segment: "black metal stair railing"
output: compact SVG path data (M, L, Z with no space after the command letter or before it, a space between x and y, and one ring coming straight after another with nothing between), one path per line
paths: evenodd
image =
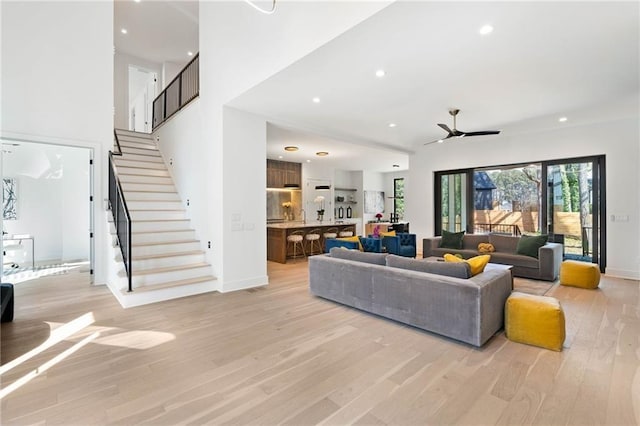
M109 207L112 213L116 232L117 244L120 248L122 255L128 281L128 291L132 292L132 245L131 238L132 234L131 217L123 193L121 184L116 172L114 160L113 156L122 156L122 153L117 135L114 130L116 152L109 151Z
M192 100L199 96L199 54L196 55L178 74L156 98L153 102L153 113L152 126L153 130L170 118L174 114L184 107Z

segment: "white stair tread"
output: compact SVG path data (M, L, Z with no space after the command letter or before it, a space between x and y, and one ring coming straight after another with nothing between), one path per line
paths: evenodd
M186 256L203 254L204 252L201 250L194 250L190 251L185 251L169 253L156 254L142 255L135 255L134 253L132 260L135 261L143 260L156 259L171 257Z
M213 276L203 276L194 278L176 281L172 281L164 283L155 284L147 286L134 287L132 292L136 293L152 291L161 289L181 286L200 283L208 281L213 281L217 278ZM126 289L122 289L122 294L129 294Z
M158 242L140 243L132 243L132 247L156 246L159 245L181 244L195 243L199 243L199 240L178 240L174 241L162 241Z
M174 233L189 232L194 230L190 228L185 228L187 229L175 229L167 230L147 231L132 231L132 235L148 234L169 233Z
M134 277L143 275L156 274L170 272L187 270L197 268L207 267L210 266L208 263L201 262L201 263L178 266L168 267L155 268L143 270L135 269L133 272Z
M133 218L132 223L147 222L188 222L191 220L187 219L134 219Z

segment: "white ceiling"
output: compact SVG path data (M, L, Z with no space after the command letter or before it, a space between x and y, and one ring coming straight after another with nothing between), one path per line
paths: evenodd
M397 1L365 21L234 100L230 106L265 116L270 120L267 145L267 158L295 161L323 161L347 170L376 167L380 171L395 171L391 164L401 164L401 171L408 167L408 153L435 147L422 145L446 135L435 123L453 124L447 110L452 107L461 108L456 127L464 131L499 129L502 135L475 137L474 141L497 140L510 134L579 124L601 116L607 119L618 114L637 113L639 84L639 2L405 2ZM187 63L187 50L198 51L198 1L115 0L114 34L116 50L155 62ZM477 30L487 23L495 28L491 34L481 36ZM298 154L285 153L281 148L289 144L300 146ZM377 69L384 69L387 75L381 79L374 75ZM330 151L330 156L320 159L315 151ZM278 1L278 10L288 7L286 1ZM556 121L561 116L569 117L566 123ZM317 104L310 101L317 96L322 100ZM120 34L121 27L127 28L128 34Z
M142 0L138 2L131 0L114 0L114 42L116 51L142 58L156 63L171 62L179 64L186 64L191 58L187 55L187 51L198 52L199 22L199 1L177 0L168 1L162 0ZM120 33L122 28L127 29L127 34Z
M514 129L521 133L529 122L531 128L573 125L594 117L594 112L627 99L618 110L624 114L627 107L636 112L639 87L639 4L635 2L396 2L370 18L234 100L230 106L269 117L273 123L306 130L298 134L286 129L269 131L268 158L277 158L284 143L310 144L306 152L321 150L340 152L340 140L357 144L343 146L361 152L364 146L386 147L408 152L431 148L422 144L446 136L436 123L453 124L447 110L452 107L461 108L457 123L463 131L502 129L502 135L474 137L477 141L500 138ZM477 31L487 23L496 29L483 37ZM304 136L310 132L329 136L331 142L316 137ZM375 77L376 69L385 69L386 77ZM569 117L566 123L556 121L561 116ZM394 129L387 125L392 122L398 124ZM317 95L321 103L311 102Z

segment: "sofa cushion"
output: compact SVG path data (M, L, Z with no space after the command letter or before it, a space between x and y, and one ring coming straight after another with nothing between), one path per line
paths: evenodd
M532 268L537 270L539 267L539 260L535 258L527 256L520 255L513 253L497 252L491 254L492 262L527 268Z
M534 236L522 235L518 243L516 250L516 254L518 254L536 258L538 258L538 249L546 244L548 239L548 235L544 234L542 235Z
M469 265L465 262L457 263L450 263L438 261L430 261L413 259L405 257L393 255L388 255L386 259L386 266L391 267L421 272L429 273L446 276L466 279L472 277Z
M445 262L456 263L461 263L463 262L468 264L470 268L471 275L474 276L479 274L483 272L485 267L489 262L491 255L481 255L473 257L469 259L464 260L456 255L449 254L445 254L444 257Z
M463 240L465 231L454 233L444 230L442 232L442 236L439 247L441 248L458 249L463 249Z
M472 250L477 251L478 245L482 243L489 243L489 238L488 234L465 234L463 240L463 249L468 250Z
M343 249L343 248L334 247L330 251L331 257L347 260L356 261L366 263L381 265L385 266L387 254L382 253L360 252L361 251Z
M515 253L518 244L519 238L509 235L493 234L489 234L489 241L494 247L496 252L504 252Z

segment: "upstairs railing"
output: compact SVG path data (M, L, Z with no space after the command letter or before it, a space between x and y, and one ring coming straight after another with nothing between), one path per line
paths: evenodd
M517 224L496 224L478 223L474 223L474 233L497 233L510 234L516 236L521 235L521 230Z
M153 103L153 129L155 129L199 95L199 53L194 57L156 98Z
M131 239L132 231L130 214L125 200L123 194L122 187L115 170L114 156L121 156L122 153L117 135L114 131L115 141L115 146L118 152L109 151L109 208L112 213L116 231L117 243L121 251L128 281L128 291L132 292L132 248Z

